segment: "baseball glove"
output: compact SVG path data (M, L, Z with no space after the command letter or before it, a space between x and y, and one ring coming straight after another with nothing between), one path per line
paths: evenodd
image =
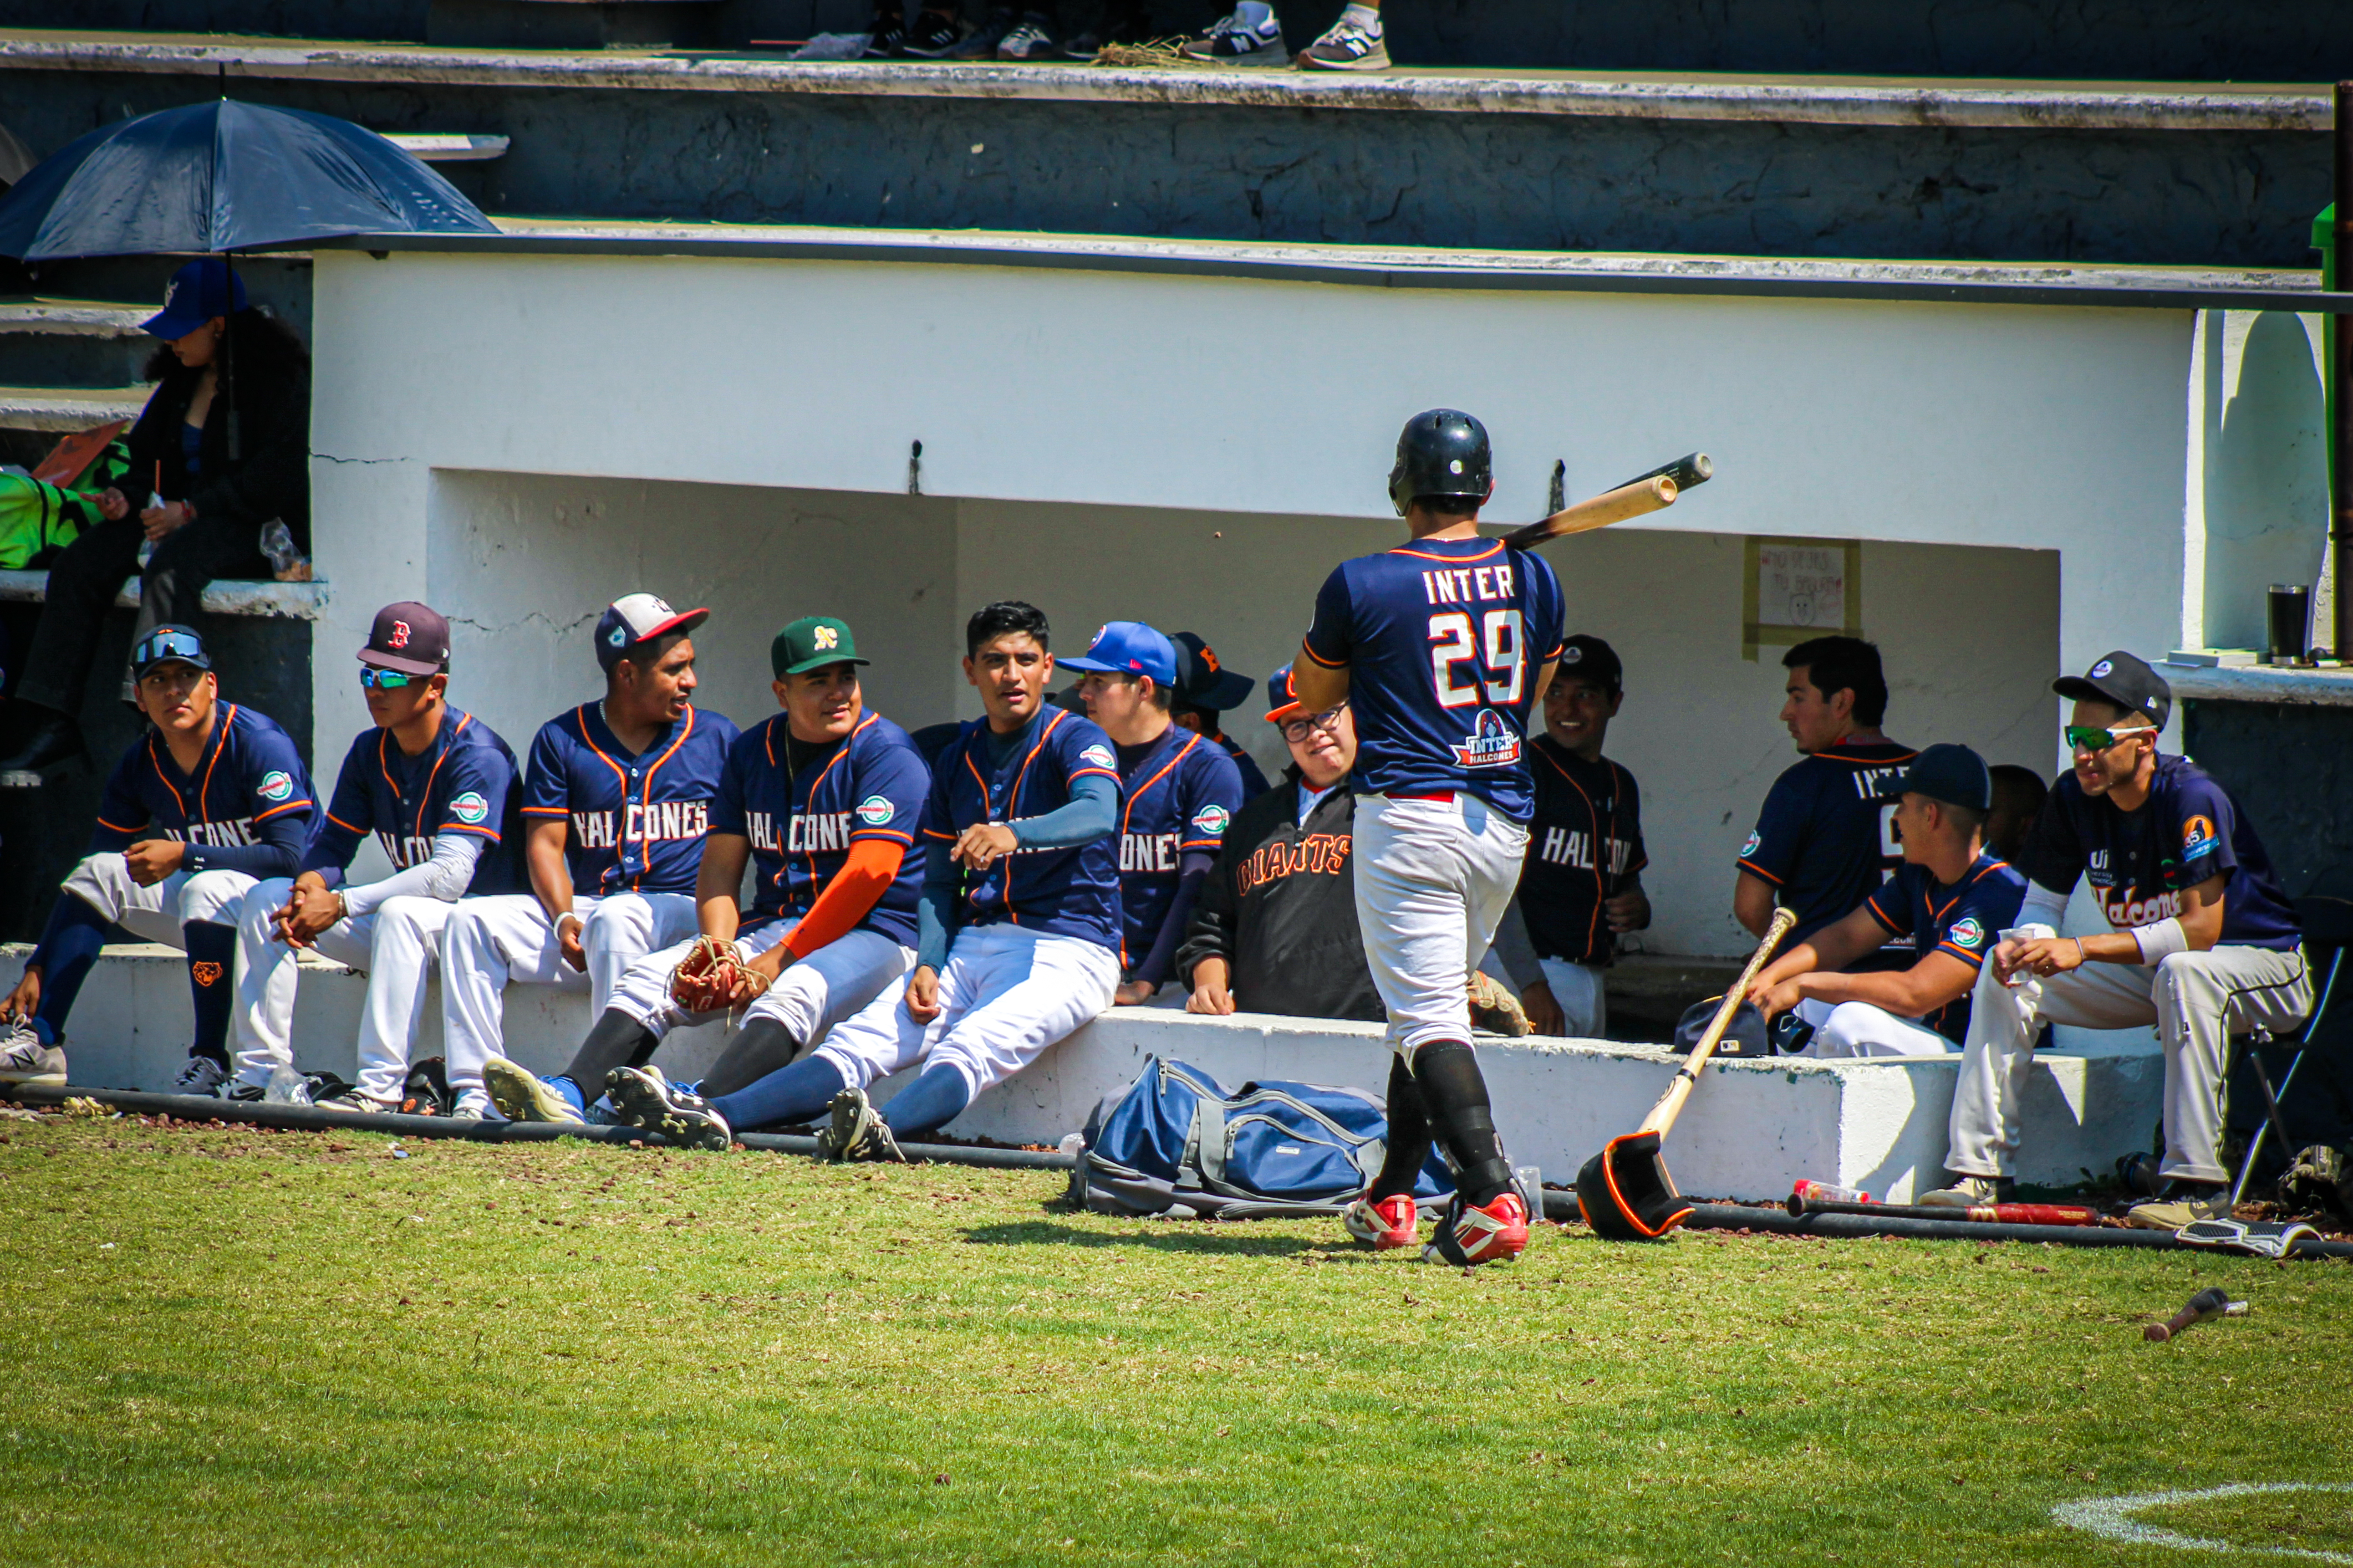
M690 1014L723 1011L757 996L767 988L768 979L751 968L738 943L706 935L699 938L691 951L673 970L670 990L674 1000Z
M1514 1037L1525 1037L1532 1027L1517 998L1485 974L1473 969L1467 977L1472 1026L1478 1031Z

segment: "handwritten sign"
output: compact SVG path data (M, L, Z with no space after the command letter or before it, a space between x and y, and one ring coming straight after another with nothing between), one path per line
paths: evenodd
M1759 646L1788 646L1827 635L1861 636L1861 544L1855 542L1750 537L1746 545L1743 643L1744 657L1755 661Z

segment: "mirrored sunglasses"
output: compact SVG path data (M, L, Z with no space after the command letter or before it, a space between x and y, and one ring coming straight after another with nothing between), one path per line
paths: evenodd
M149 634L133 651L131 660L135 667L142 668L159 660L176 658L196 661L205 658L201 644L193 635L176 630L163 630Z
M2103 752L2127 739L2144 735L2154 737L2157 731L2151 726L2140 726L2116 730L2081 726L2066 726L2063 733L2071 749L2094 752Z
M359 672L360 683L364 689L397 689L429 678L369 666L362 666Z

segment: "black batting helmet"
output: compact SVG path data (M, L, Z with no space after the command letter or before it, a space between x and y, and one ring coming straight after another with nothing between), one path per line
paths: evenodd
M1459 411L1440 408L1419 413L1408 422L1398 437L1396 464L1389 477L1389 493L1398 515L1405 515L1415 499L1431 496L1462 498L1483 503L1493 489L1490 442L1484 427L1475 417Z

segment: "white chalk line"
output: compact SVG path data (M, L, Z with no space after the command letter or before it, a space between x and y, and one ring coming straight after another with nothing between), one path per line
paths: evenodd
M2353 1490L2353 1483L2277 1482L2274 1483L2232 1483L2206 1489L2163 1491L2060 1504L2052 1510L2052 1518L2061 1524L2115 1541L2181 1550L2270 1555L2312 1562L2353 1565L2353 1554L2297 1547L2249 1544L2198 1538L2140 1522L2130 1516L2152 1508L2243 1496L2300 1492Z

